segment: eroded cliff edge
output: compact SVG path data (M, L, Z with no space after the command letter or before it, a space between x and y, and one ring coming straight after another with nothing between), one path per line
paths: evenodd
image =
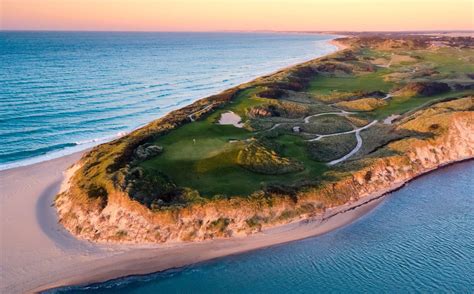
M82 238L101 242L114 241L138 243L151 242L182 241L201 240L218 237L244 235L258 231L263 228L287 223L301 219L321 217L326 209L366 198L370 199L396 187L424 173L453 162L474 158L474 97L457 100L438 104L425 110L415 113L398 124L398 128L413 129L429 131L436 130L432 138L419 139L411 138L390 143L386 148L394 154L381 158L368 158L360 162L355 162L344 171L335 171L340 180L324 183L319 187L300 192L296 197L272 195L245 199L216 200L173 210L153 212L135 201L131 200L127 194L118 192L111 194L105 207L83 205L76 203L69 197L70 189L59 196L56 201L61 223L73 233Z
M306 138L312 117L338 110L337 115L348 115L334 102L345 101L358 105L370 102L369 109L390 106L386 101L392 94L380 92L337 92L331 96L319 94L320 101L308 108L304 106L313 101L306 90L311 87L314 76L333 83L335 78L347 79L355 77L364 79L380 72L372 66L381 60L372 58L367 61L365 40L351 40L352 49L327 57L300 65L228 90L218 95L201 100L185 108L176 111L118 140L98 146L84 156L71 172L68 183L55 201L61 223L76 236L98 242L149 243L184 241L194 241L251 234L267 228L307 219L320 219L337 210L366 202L387 192L420 175L440 166L474 157L474 99L472 95L461 92L431 100L414 110L392 118L386 124L372 119L381 117L379 113L365 113L347 117L354 129L347 132L343 121L330 121L341 126L340 133L360 134L364 144L349 160L322 171L317 181L306 178L287 186L274 186L257 189L248 195L203 197L199 191L185 187L168 191L169 182L164 182L162 176L148 180L144 163L150 154L153 158L161 156L162 148L154 143L185 125L191 125L202 118L209 120L216 111L227 111L224 105L237 105L243 101L258 101L258 105L246 104L242 113L238 107L230 109L248 118L245 128L250 135L236 143L242 145L241 152L259 153L260 158L251 154L250 159L266 159L271 164L250 165L251 172L274 174L279 171L285 176L309 168L301 161L291 166L283 151L269 149L269 139L290 133L303 137L305 145L317 140L316 150L327 148L319 143L324 136ZM404 77L391 93L399 96L396 105L439 91L449 91L460 84L418 82L419 77ZM355 146L355 137L336 142L346 152ZM413 43L402 41L394 44L398 53L400 46L412 50ZM262 132L270 133L285 124L280 133L261 138ZM272 127L258 126L277 117L283 122L273 121ZM393 79L394 73L389 71L386 79ZM469 90L472 82L460 85ZM225 144L236 146L234 138ZM149 194L155 194L153 201L147 201ZM214 118L209 126L214 128ZM223 180L216 176L215 182ZM384 42L375 46L388 45Z

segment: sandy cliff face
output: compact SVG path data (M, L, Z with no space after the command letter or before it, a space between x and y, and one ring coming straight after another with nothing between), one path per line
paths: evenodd
M71 195L74 191L74 179L57 198L56 203L61 223L70 231L79 237L98 242L148 243L182 241L196 241L214 238L245 235L257 232L262 229L309 218L320 219L368 201L400 186L415 177L449 163L474 158L474 112L472 111L474 98L470 97L438 104L428 110L420 111L398 123L399 128L434 134L428 138L409 138L393 142L386 147L389 155L367 158L351 164L343 171L333 172L339 180L325 183L318 187L307 189L292 197L281 195L266 195L257 192L250 197L211 201L192 205L183 208L153 212L137 202L130 199L125 193L118 190L109 196L108 201L105 205L88 205L77 203Z

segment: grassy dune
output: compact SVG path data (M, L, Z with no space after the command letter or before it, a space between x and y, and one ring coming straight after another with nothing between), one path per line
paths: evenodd
M428 136L427 131L395 132L391 126L383 126L381 122L390 115L406 115L440 101L473 95L474 48L449 47L433 48L427 42L420 45L398 40L388 43L382 40L356 38L343 40L352 48L333 55L299 65L236 87L214 96L196 102L118 140L97 147L83 158L83 166L75 176L74 195L83 202L95 202L99 205L105 205L108 195L116 190L124 191L140 203L155 209L192 203L196 199L247 197L257 191L267 191L277 188L284 191L316 186L322 181L333 177L330 172L344 167L345 162L331 168L326 163L350 152L357 145L354 133L342 134L311 141L318 135L323 135L348 132L364 126L376 119L378 123L362 132L363 148L349 161L370 156L383 156L387 144L407 137ZM448 85L450 91L425 95L404 96L400 90L417 83L425 83L427 90L432 81ZM231 110L242 118L244 128L218 124L220 114ZM356 111L352 115L340 114L343 110ZM305 118L322 112L329 115ZM381 100L388 94L392 94L388 100Z

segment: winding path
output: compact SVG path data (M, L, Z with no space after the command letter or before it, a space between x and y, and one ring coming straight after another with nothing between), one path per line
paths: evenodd
M362 146L363 141L360 135L360 132L372 126L378 122L378 120L375 120L362 127L348 131L341 132L337 133L323 135L321 134L316 134L317 137L306 141L311 142L317 141L323 138L347 134L355 133L357 141L357 143L354 149L344 156L338 159L326 163L331 166L337 164L346 160L358 152ZM339 112L329 112L316 114L308 116L304 118L304 123L307 124L309 123L311 118L316 117L327 115L333 115L346 116L354 112L349 112L342 110ZM283 123L277 123L267 130L265 131L270 131L275 129ZM388 93L384 99L388 99L392 96Z
M357 141L357 143L354 149L349 152L349 153L338 159L331 161L327 164L330 166L337 164L346 160L358 152L362 146L363 142L362 137L361 139L360 133L361 131L367 129L379 121L375 120L370 123L366 125L363 127L350 131L344 132L325 135L321 135L318 137L314 139L308 140L309 141L316 141L324 137L336 136L337 135L348 134L355 133Z
M334 115L345 116L350 114L354 114L351 112L349 112L342 110L339 112L329 112L316 114L308 116L303 119L304 120L304 124L308 124L310 119L310 118L327 115ZM270 128L260 132L266 132L271 131L285 123L276 123Z
M323 135L317 134L317 137L312 139L308 140L307 141L311 142L320 140L321 138L335 136L341 135L354 133L358 134L359 132L368 128L378 122L378 120L375 120L370 123L362 127L349 131L347 131L335 133Z
M343 161L347 159L359 151L359 150L362 146L363 141L360 135L360 132L359 131L355 133L357 141L357 145L356 146L354 149L344 156L340 158L329 162L328 165L334 165Z
M333 112L321 113L308 116L304 118L304 122L305 124L309 123L309 119L315 117L326 115L334 115L345 116L350 114L354 114L351 112L349 112L342 110L339 112Z

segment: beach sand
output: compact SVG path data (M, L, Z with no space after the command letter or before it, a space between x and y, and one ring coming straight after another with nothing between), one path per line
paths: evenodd
M17 293L32 292L60 286L75 284L86 284L131 275L144 274L187 265L207 260L322 234L352 222L372 209L380 200L376 200L352 210L344 211L359 204L355 203L327 212L328 220L302 221L274 228L248 237L223 239L194 243L184 243L160 245L99 245L76 239L58 224L55 210L52 204L64 178L65 170L80 158L80 153L24 167L0 171L1 194L0 195L1 218L0 245L1 258L0 293Z
M221 239L190 243L169 243L162 245L139 245L97 244L77 239L63 228L58 222L56 211L52 205L55 197L68 174L68 170L86 151L28 166L0 171L0 218L1 222L0 239L0 293L16 293L35 292L68 285L82 285L99 282L126 276L146 274L184 266L221 257L315 236L323 234L348 224L366 214L382 201L382 197L388 190L365 197L357 202L350 203L327 211L324 216L311 220L304 220L266 230L260 233L245 237ZM235 117L225 117L225 123L239 124ZM336 41L330 41L341 50L347 47ZM396 189L400 186L393 186L390 190Z
M76 239L62 228L58 223L55 209L52 204L63 179L63 171L80 158L80 153L29 166L12 169L0 172L0 259L1 263L0 274L0 293L20 293L36 287L44 283L55 279L58 272L67 267L73 267L76 263L89 261L101 257L105 257L113 253L110 249L90 244Z
M340 42L335 39L334 39L330 41L329 42L329 43L335 46L336 46L338 51L340 50L344 50L348 48L349 46L346 45Z

